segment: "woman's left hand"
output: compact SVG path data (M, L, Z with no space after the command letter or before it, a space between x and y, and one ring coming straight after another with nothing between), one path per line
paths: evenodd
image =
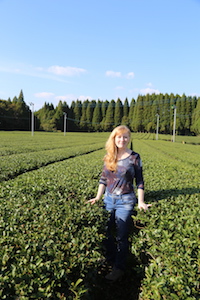
M141 210L147 211L149 207L153 206L151 205L153 204L147 204L143 202L142 203L138 203L138 208Z

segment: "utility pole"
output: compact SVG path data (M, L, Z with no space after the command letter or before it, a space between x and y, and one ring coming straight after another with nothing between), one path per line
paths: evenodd
M32 108L32 112L31 125L32 137L34 134L34 103L31 102L29 103Z
M173 136L172 141L175 142L175 138L176 128L176 106L174 105L172 105L172 109L174 109L174 116L173 131Z
M67 124L67 113L64 112L63 114L64 116L64 137L66 134L66 130L67 126L66 122Z
M156 140L158 140L158 136L159 126L159 114L156 114L157 118L157 122L156 133Z

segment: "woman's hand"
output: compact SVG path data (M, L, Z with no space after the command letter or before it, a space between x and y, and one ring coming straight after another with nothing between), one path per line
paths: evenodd
M153 204L147 204L143 202L139 203L138 204L138 208L141 210L147 211L149 207L153 206L151 205Z
M100 200L105 190L105 185L103 184L99 184L98 191L96 195L96 197L91 199L86 202L87 203L95 204L96 201Z
M95 197L96 198L93 198L87 201L86 203L91 203L92 205L95 204L96 200L97 201L99 200Z
M138 208L141 210L147 211L149 207L153 206L151 205L153 204L146 204L144 201L144 190L142 189L138 189Z

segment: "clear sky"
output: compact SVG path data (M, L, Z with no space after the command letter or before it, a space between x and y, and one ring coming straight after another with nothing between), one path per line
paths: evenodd
M127 97L130 103L132 98L137 99L138 94L155 93L172 93L181 95L184 93L188 96L200 95L200 0L42 0L0 0L0 13L1 17L0 34L0 99L6 100L18 96L22 88L24 95L24 99L27 104L33 101L35 110L41 109L45 102L53 103L56 107L60 100L65 101L70 105L72 100L115 100L119 97L122 101Z

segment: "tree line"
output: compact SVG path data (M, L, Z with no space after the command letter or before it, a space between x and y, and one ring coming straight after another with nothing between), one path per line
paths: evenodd
M132 98L129 104L127 97L123 103L119 97L117 100L105 101L98 100L72 101L70 106L65 102L60 101L55 108L53 104L45 102L42 108L34 113L34 130L53 131L64 131L64 125L67 131L110 131L115 127L121 124L126 124L133 132L155 132L158 125L159 133L171 134L173 129L174 119L174 111L176 108L176 133L183 135L200 134L200 97L183 95L165 94L156 94L138 95L137 99ZM31 110L24 100L23 90L21 90L19 96L7 100L0 100L0 130L31 130ZM64 124L64 114L66 117L66 124Z

